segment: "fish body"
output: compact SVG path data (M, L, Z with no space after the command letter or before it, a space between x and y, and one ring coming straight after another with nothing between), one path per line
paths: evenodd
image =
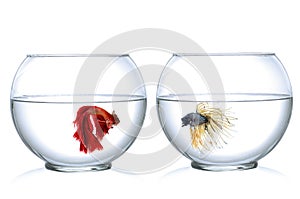
M194 127L200 125L201 125L208 122L208 119L204 116L198 113L190 113L188 114L182 118L181 119L182 123L182 127L185 126L190 125L190 127Z

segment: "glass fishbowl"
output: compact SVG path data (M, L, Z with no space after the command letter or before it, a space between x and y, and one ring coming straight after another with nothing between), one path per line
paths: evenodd
M146 109L146 94L142 77L137 67L129 55L99 54L82 55L78 54L62 55L51 55L33 54L26 57L17 71L12 84L10 100L11 100L11 113L17 131L23 142L33 153L46 162L46 168L58 171L77 171L102 170L111 168L111 162L123 154L135 140L142 126Z
M157 91L158 115L165 134L174 147L181 153L192 161L191 166L196 169L219 171L256 168L258 160L268 154L278 143L286 131L291 116L293 99L291 85L286 70L274 53L217 53L215 54L174 54L165 67L161 75Z

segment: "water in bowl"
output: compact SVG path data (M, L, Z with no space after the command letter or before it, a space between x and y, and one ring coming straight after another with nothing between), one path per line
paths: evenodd
M292 107L292 97L287 95L275 94L227 94L223 96L223 100L215 100L211 95L171 95L158 97L158 112L162 126L166 135L171 142L180 152L193 161L192 166L205 169L205 165L211 167L207 170L217 170L218 165L223 166L241 165L250 163L250 166L255 166L257 160L264 156L272 150L280 140L289 123ZM187 114L192 112L196 112L196 105L204 102L210 104L215 107L219 107L230 110L231 114L236 118L230 131L230 137L224 145L220 148L209 151L203 151L192 147L189 126L182 127L182 123L181 118ZM224 168L219 169L224 171Z
M133 142L138 134L143 122L146 105L146 98L142 96L116 95L118 96L108 95L88 96L82 95L78 96L66 95L57 95L51 96L47 96L23 96L11 99L12 114L15 126L23 141L29 149L42 159L46 161L46 165L52 169L65 170L60 168L66 166L65 171L70 167L85 167L100 164L110 166L110 162L120 156ZM76 117L77 110L81 107L86 105L97 106L103 108L111 114L114 110L121 122L109 130L109 134L106 135L101 142L103 146L103 150L97 150L91 153L86 154L79 150L79 142L72 137L76 130L73 122Z

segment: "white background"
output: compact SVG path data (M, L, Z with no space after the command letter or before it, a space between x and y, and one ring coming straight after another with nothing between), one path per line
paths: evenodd
M230 0L224 1L201 1L153 0L149 1L135 0L118 1L112 0L106 2L94 1L65 1L61 0L43 1L23 1L11 0L0 3L0 121L1 128L0 155L1 160L0 169L0 194L7 194L4 198L11 198L17 195L27 198L54 197L65 196L69 198L110 198L114 197L151 198L160 196L165 197L229 198L272 197L299 198L296 184L300 176L299 167L299 161L300 123L297 121L300 113L298 103L300 81L298 77L300 36L299 23L300 15L298 2L289 0L279 1L265 1L261 0L243 1L236 1ZM214 173L195 170L189 168L190 162L183 157L173 165L158 172L142 175L123 174L115 170L100 172L78 173L60 173L43 170L43 162L32 154L21 141L14 128L10 115L9 98L11 82L19 64L27 54L36 53L89 53L104 41L120 33L141 28L160 28L172 30L183 34L197 42L208 52L250 52L254 51L275 52L285 66L290 78L293 87L294 97L294 107L291 121L284 137L277 147L268 155L259 162L260 168L246 171Z

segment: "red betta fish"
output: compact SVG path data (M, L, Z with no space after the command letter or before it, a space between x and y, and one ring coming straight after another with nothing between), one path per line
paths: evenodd
M103 148L100 142L106 134L108 134L109 129L114 127L112 125L117 125L120 121L114 111L110 114L105 110L99 107L95 106L82 106L77 112L76 120L72 123L77 127L77 131L74 133L73 137L80 142L80 151L87 153L91 153L95 150L102 150Z

